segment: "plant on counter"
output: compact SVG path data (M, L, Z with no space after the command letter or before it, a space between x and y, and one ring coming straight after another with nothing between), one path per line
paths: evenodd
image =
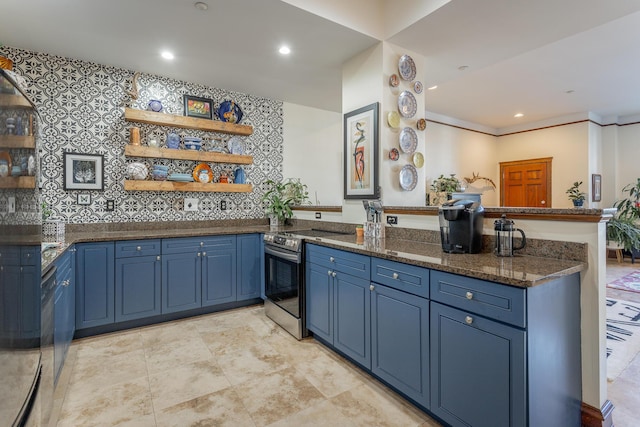
M570 188L565 191L568 197L573 203L574 207L581 207L583 204L586 197L586 193L582 192L579 187L584 182L580 181L576 181Z
M640 178L638 178L636 183L627 185L623 188L622 193L627 193L628 197L622 199L615 202L613 206L617 209L616 215L607 222L607 244L611 241L615 242L627 251L633 252L640 250L640 229L638 225L640 218Z
M269 216L283 222L292 217L293 213L291 207L308 202L308 195L307 186L301 183L299 179L290 178L283 182L278 182L271 180L265 182L268 188L262 198L265 208L265 213Z
M450 194L454 192L459 191L460 187L460 182L455 176L455 174L450 174L449 178L444 176L445 175L441 175L436 179L435 179L431 185L432 190L436 192L444 192Z
M640 220L640 178L638 178L636 183L628 184L622 189L622 193L628 193L628 197L615 202L613 206L618 209L617 214L618 218L626 218L635 221Z

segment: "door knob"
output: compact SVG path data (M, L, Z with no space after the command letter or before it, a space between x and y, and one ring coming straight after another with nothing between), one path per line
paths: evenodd
M543 199L540 203L543 205L547 204L546 203L545 199L544 201Z

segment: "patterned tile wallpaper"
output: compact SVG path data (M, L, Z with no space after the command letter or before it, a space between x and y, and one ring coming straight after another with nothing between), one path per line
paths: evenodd
M264 190L261 184L268 179L282 179L283 145L283 102L143 73L138 80L139 97L132 103L126 91L130 90L134 71L8 47L0 47L0 54L13 59L15 72L25 77L28 83L27 91L39 109L40 119L39 133L42 180L41 197L51 208L54 216L71 223L122 222L260 218L265 216L260 200ZM254 163L244 167L248 183L254 184L252 193L149 192L145 191L124 191L126 164L137 161L150 165L157 163L168 165L171 172L191 172L198 162L172 160L124 158L124 147L128 143L130 126L140 126L143 144L153 134L163 144L166 133L172 130L180 134L204 137L217 140L219 145L224 145L231 135L202 132L150 125L129 123L124 120L124 106L145 109L150 99L160 99L166 113L183 115L183 94L214 99L214 112L223 100L234 100L244 112L242 123L254 126L254 134L242 138L247 154L254 156ZM63 152L102 154L104 158L104 191L65 191L63 185ZM182 201L186 196L199 199L199 212L182 211ZM217 177L222 170L233 170L237 165L209 164ZM91 205L77 205L78 194L90 194ZM115 211L106 211L106 202L109 198L115 200ZM226 201L226 210L221 210L221 201Z

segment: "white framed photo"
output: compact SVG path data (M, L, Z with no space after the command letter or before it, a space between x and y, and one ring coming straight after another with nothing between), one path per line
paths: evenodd
M78 194L77 197L77 204L80 205L90 205L91 203L91 198L90 194Z

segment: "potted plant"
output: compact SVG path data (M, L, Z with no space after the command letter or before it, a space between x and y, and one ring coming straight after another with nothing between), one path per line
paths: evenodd
M583 206L584 201L586 196L586 193L580 191L580 186L584 182L580 181L576 181L570 188L565 191L571 201L573 202L574 207L578 208Z
M440 176L433 181L431 185L431 189L434 194L430 195L430 199L431 205L439 205L443 202L451 198L452 193L460 190L460 181L455 176L455 174L451 174L447 177L441 174Z
M638 225L640 218L640 178L634 183L626 185L622 190L623 194L627 193L627 197L617 201L613 205L617 210L616 216L607 222L607 244L611 241L615 242L626 251L630 252L633 262L640 254L640 229Z
M280 182L269 180L264 183L269 187L262 197L265 209L265 213L270 217L272 227L277 227L280 223L284 223L293 216L292 206L302 204L308 201L307 185L301 183L299 179L289 179L286 181Z

